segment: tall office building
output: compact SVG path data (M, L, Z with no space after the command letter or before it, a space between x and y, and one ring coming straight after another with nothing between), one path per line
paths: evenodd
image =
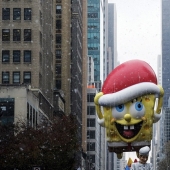
M100 47L100 24L101 12L100 14L101 2L98 0L88 0L88 21L88 31L87 35L88 41L88 56L91 56L93 58L94 62L94 81L100 81Z
M170 30L170 0L162 0L162 84L165 92L164 94L164 98L163 107L167 107L168 105L168 101L170 94L170 82L169 84L170 78L170 69L169 71L170 60L169 55L170 57L170 52L169 48L170 44L170 36L169 38Z
M85 0L81 1L77 0L67 1L69 0L49 0L43 1L39 0L35 1L29 0L25 1L15 0L0 0L0 13L2 14L0 18L0 50L1 48L0 56L1 60L0 65L0 107L5 113L1 119L12 122L17 120L17 118L22 119L34 126L38 124L41 117L43 116L50 120L52 120L55 115L62 112L67 115L71 114L75 115L79 129L78 137L84 151L86 150L86 145L84 141L86 137L86 116L86 112L87 108L86 103L87 65L87 42L85 37L87 37L87 5ZM84 126L82 127L82 122ZM81 160L79 162L81 165Z
M170 72L169 68L170 62L170 52L169 48L170 44L170 36L169 38L170 32L170 0L162 0L162 85L164 89L164 93L163 110L163 114L165 115L168 113L169 107L168 103L170 95L170 82L169 84L170 78ZM169 140L170 140L170 133L166 134L166 141ZM169 118L165 116L168 120L163 119L165 126L165 121L169 121L170 120Z
M160 126L160 136L158 136L159 145L160 145L156 155L158 159L156 161L155 166L157 169L157 162L162 155L163 147L164 146L166 142L170 140L170 133L167 128L169 128L168 123L170 121L169 112L170 107L169 103L170 91L170 82L169 84L170 76L169 66L170 64L170 57L169 59L170 53L169 47L170 45L170 37L169 39L170 31L170 0L163 0L161 1L162 5L162 46L162 85L164 89L164 96L162 113L162 117L160 121L160 124L164 126ZM161 78L161 76L158 77Z
M94 102L94 98L95 94L99 92L101 89L101 80L102 76L101 71L102 59L101 55L103 55L103 43L100 42L103 41L103 31L104 33L103 26L103 21L105 5L105 1L101 0L100 1L96 0L88 0L88 24L87 28L88 28L87 32L88 36L87 35L88 53L89 58L88 61L88 89L87 97L88 95L87 102L88 100L87 115L87 138L87 145L88 165L87 169L93 169L97 170L101 169L105 169L105 144L104 146L102 142L104 142L105 139L103 135L104 133L104 129L100 127L98 123L97 122L97 118L95 110Z
M115 67L116 66L115 63L117 63L117 18L116 5L112 3L109 3L108 6L108 21L109 19L107 30L108 35L107 42L108 40L107 53L107 57L105 59L105 65L104 80L107 76Z
M109 73L115 68L115 64L117 59L117 18L116 5L112 3L108 3L108 9L107 14L109 23L108 21L106 29L107 31L107 39L106 37L107 43L107 51L106 55L104 59L104 80L105 80ZM115 169L120 169L120 161L121 160L117 159L117 155L114 153L109 152L107 148L107 141L106 144L106 169L110 170Z
M153 130L152 147L152 152L151 161L153 165L153 168L156 170L157 170L159 158L163 152L163 143L164 137L163 126L160 125L164 124L163 122L164 118L164 114L160 113L162 114L162 118L155 124L153 124ZM161 55L158 55L157 60L157 80L159 85L162 85L162 59Z

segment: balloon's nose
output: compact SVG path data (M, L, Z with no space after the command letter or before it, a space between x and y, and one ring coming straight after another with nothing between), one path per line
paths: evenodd
M125 113L124 118L127 122L130 122L131 120L131 115L130 114L126 114Z

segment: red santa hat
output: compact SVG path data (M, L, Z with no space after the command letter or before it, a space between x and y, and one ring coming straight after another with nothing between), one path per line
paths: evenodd
M144 61L138 60L130 60L120 65L113 70L112 71L105 80L102 88L103 96L100 97L98 101L99 105L106 106L114 106L125 103L135 98L142 96L146 94L155 94L159 96L160 92L160 90L158 86L157 85L157 79L154 71L150 65Z

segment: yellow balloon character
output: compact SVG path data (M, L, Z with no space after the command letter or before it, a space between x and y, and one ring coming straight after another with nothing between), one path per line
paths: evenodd
M138 153L139 149L144 146L149 146L152 138L152 129L153 123L156 123L161 117L161 110L163 98L164 91L162 87L157 84L157 80L154 72L150 65L143 61L139 60L131 60L124 63L117 67L109 74L104 83L102 88L102 92L100 92L96 95L94 100L98 117L98 123L102 126L106 128L106 133L109 151L117 153L118 158L122 158L122 153L125 152L135 151ZM158 98L157 108L154 112L156 102L156 98Z

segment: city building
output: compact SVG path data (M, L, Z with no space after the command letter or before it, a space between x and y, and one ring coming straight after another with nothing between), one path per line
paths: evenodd
M110 72L116 67L117 59L117 19L116 4L112 3L108 3L108 20L109 20L107 29L108 35L107 42L108 40L107 57L105 60L105 68L107 68L103 70L105 70L104 75L104 80Z
M169 84L170 76L170 69L169 71L170 59L169 57L170 53L169 47L170 43L170 39L168 35L170 34L170 18L169 20L170 14L170 0L165 0L167 1L162 1L162 85L164 89L164 93L163 108L162 112L164 116L163 117L162 119L164 127L160 126L163 128L163 135L164 133L163 141L163 145L168 141L170 140L170 133L168 133L164 130L167 128L168 128L166 123L167 123L168 120L169 122L169 118L167 114L169 111L169 107L170 87L170 82Z
M100 34L100 30L103 30L100 28L101 16L102 16L101 11L101 5L102 5L101 1L97 0L88 0L88 4L87 13L88 11L87 17L88 15L87 24L87 28L88 28L87 32L87 36L88 52L88 56L90 56L93 58L94 62L94 81L100 81L100 66L101 62L100 55L100 38L101 38Z
M82 147L77 155L77 168L81 163L82 151L86 153L86 145L85 141L86 137L86 117L87 107L86 103L87 99L87 29L87 4L86 0L81 1L77 0L67 1L69 0L57 0L53 1L49 0L43 1L39 0L35 1L31 0L24 1L16 0L2 0L0 3L0 13L2 14L0 18L0 50L1 48L0 56L1 60L0 65L0 106L4 116L9 118L4 118L3 122L8 121L15 122L19 119L25 120L25 122L32 126L36 126L40 121L43 116L50 121L52 121L53 117L58 114L63 113L67 115L73 114L77 120L77 124L79 128L78 134L77 134Z
M168 35L170 34L170 1L168 0L162 0L162 84L165 92L164 94L164 98L163 107L167 107L168 105L168 101L170 94L170 85L169 81L170 77L170 68L169 70L170 61L169 54L170 56L170 51L169 47L170 43L170 39Z
M101 169L105 169L105 133L104 128L100 127L98 123L97 122L98 117L96 115L94 101L94 97L100 90L101 92L101 86L103 78L103 59L105 54L106 56L107 47L105 43L106 43L106 27L107 21L105 20L107 16L106 12L107 10L107 1L101 0L100 1L96 0L88 0L87 10L88 10L87 28L87 32L88 58L88 73L87 92L88 90L87 97L88 95L87 102L87 106L88 104L87 111L87 136L87 147L88 163L89 167L88 165L89 170L91 168L97 170ZM89 110L93 111L93 115L92 116ZM91 136L92 133L95 133L95 136ZM90 109L92 109L92 106L94 110ZM92 125L91 121L93 121Z
M161 125L163 122L164 116L161 112L162 116L162 118L155 124L153 124L153 131L152 146L151 144L152 148L152 152L151 161L153 165L153 168L156 170L157 170L158 160L163 151L162 148L163 150L163 138L164 140L163 133L163 127L162 129ZM159 85L162 85L162 59L161 55L158 55L157 60L157 80Z
M153 151L152 156L152 160L154 167L154 169L157 169L159 161L163 158L163 148L166 143L166 142L170 140L170 136L168 123L170 119L168 115L169 115L169 111L170 105L169 106L170 89L170 85L169 81L170 77L170 73L169 69L170 61L169 57L170 53L169 47L170 43L170 39L168 35L170 34L170 18L169 20L170 14L170 1L168 0L162 0L161 2L162 22L162 48L162 60L160 55L158 61L159 66L158 67L158 83L162 85L164 90L163 104L162 113L162 117L160 121L154 126L152 147Z

